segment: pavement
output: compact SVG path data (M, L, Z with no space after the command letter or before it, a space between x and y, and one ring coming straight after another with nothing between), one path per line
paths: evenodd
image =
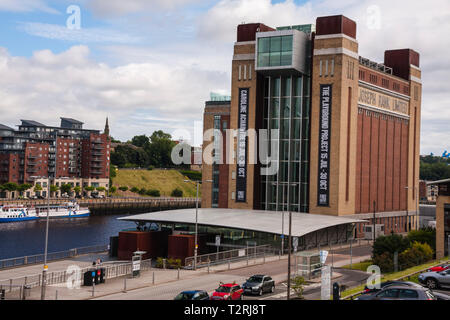
M208 268L203 268L196 270L164 270L155 268L142 272L138 279L127 276L111 279L107 279L105 283L95 286L94 293L91 287L80 286L79 288L69 288L65 283L46 287L46 299L53 300L78 300L93 299L116 300L172 300L180 291L192 289L202 289L212 293L217 287L220 282L235 282L242 284L252 274L261 273L270 274L276 283L277 291L274 295L262 297L264 298L279 299L285 299L287 294L283 284L287 279L287 255L246 260L210 267L208 273ZM106 262L108 258L104 255L86 255L71 259L58 261L48 263L50 271L63 271L71 265L76 265L81 268L90 266L95 259L99 257ZM34 265L4 270L0 270L0 285L9 279L42 273L42 265ZM341 246L334 249L333 255L330 254L327 263L331 264L331 255L334 269L350 263L348 246ZM356 263L370 258L371 247L366 246L353 247L352 251L354 255L352 262ZM40 299L40 286L32 289L30 295L27 299L34 300ZM305 288L305 294L321 284L315 283ZM340 278L341 271L334 275L335 280ZM12 292L9 297L14 299L17 294Z

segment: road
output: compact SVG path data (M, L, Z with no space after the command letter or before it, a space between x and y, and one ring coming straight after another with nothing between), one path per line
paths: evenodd
M286 299L281 297L286 291L286 286L282 284L287 278L287 260L285 259L264 264L252 265L242 267L242 268L217 272L213 274L207 274L191 279L187 279L169 283L151 286L130 291L123 293L122 292L97 298L104 300L171 300L180 292L186 290L200 289L205 290L211 294L218 286L220 282L235 282L242 285L249 276L256 274L266 274L271 275L277 284L274 294L266 295L258 298L272 297L275 299ZM336 250L333 255L333 263L343 262L349 258L345 253L349 253L349 248ZM371 247L366 246L353 249L354 258L366 256L370 253ZM259 297L245 296L243 300L253 300ZM331 264L331 255L326 261ZM292 265L295 265L295 259L291 259ZM316 292L315 288L311 295L315 296ZM350 275L344 273L348 277L346 281L350 279ZM309 294L306 290L305 294Z

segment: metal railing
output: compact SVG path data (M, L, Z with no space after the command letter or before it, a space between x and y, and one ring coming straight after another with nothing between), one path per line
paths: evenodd
M280 251L281 250L273 248L271 245L263 245L259 246L251 246L225 251L221 251L214 253L206 254L202 255L198 255L195 264L196 268L200 268L219 264L228 263L245 260L249 258L258 258L279 255ZM185 257L185 262L184 269L193 269L195 257Z
M93 253L104 252L108 251L109 245L99 245L95 246L91 246L71 249L63 251L55 252L47 254L47 261L51 261L69 258L79 255ZM44 263L44 254L39 254L37 255L33 255L21 257L12 258L0 260L0 269L10 268L27 265L40 263Z

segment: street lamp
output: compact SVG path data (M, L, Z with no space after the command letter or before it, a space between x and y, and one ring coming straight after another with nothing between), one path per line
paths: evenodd
M292 213L290 209L290 204L289 189L288 187L287 202L287 207L289 214L289 224L288 247L288 270L287 293L287 300L291 299L290 298L290 288L291 266L291 256L292 244L291 237L292 217ZM284 202L285 186L295 186L298 184L291 182L282 183L284 182L272 182L272 185L278 185L276 186L282 185L283 187L283 195L282 200L283 204L282 219L282 249L283 251L284 241L284 208L285 204ZM278 196L278 191L277 193L277 198Z
M196 266L198 247L198 198L199 184L203 183L201 182L203 181L198 181L184 180L184 182L195 182L196 184L196 205L195 232L195 238L194 257L194 266L193 264L194 270L196 270ZM211 180L205 180L205 182L214 182Z
M44 261L44 265L42 277L41 296L41 300L45 300L46 286L47 279L46 278L46 273L48 268L47 263L48 240L49 219L50 198L50 179L48 179L47 186L48 187L47 192L47 207L46 228L45 240Z

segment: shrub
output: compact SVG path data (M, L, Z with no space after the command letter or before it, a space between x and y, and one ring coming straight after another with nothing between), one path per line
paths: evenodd
M399 263L402 269L404 269L419 265L431 260L433 257L433 251L429 244L424 243L414 242L411 248L409 248L402 252L399 256Z
M183 191L178 188L177 188L173 190L172 189L171 196L174 197L182 197L183 195Z
M416 242L423 243L427 243L435 253L436 247L436 230L432 228L422 228L424 229L417 230L413 230L409 232L407 238L410 243L410 245L413 245L415 241Z
M128 190L128 187L126 186L120 186L119 189L120 190L124 192Z
M144 188L142 188L137 192L141 195L145 195L147 192L148 191Z
M389 252L384 252L383 254L377 255L373 258L373 264L379 266L381 270L383 273L392 272L394 271L394 267L393 254L387 253Z
M109 192L111 193L115 193L117 190L117 188L113 186L109 188Z
M190 179L191 180L201 181L202 179L202 173L197 171L187 170L180 170L179 172Z
M296 294L299 299L304 299L303 294L304 286L306 283L306 282L304 278L300 276L297 276L291 279L292 287L292 288Z
M146 194L149 196L156 197L160 197L160 192L159 190L151 189L152 190L147 190Z
M395 252L402 252L407 249L410 245L408 239L400 235L396 234L392 234L387 236L381 236L376 239L373 246L373 258L380 255L384 253L389 253L392 257Z
M135 187L132 187L130 191L134 193L138 193L139 192L139 188Z
M147 169L151 171L152 170L156 167L152 166L154 165L150 165Z

